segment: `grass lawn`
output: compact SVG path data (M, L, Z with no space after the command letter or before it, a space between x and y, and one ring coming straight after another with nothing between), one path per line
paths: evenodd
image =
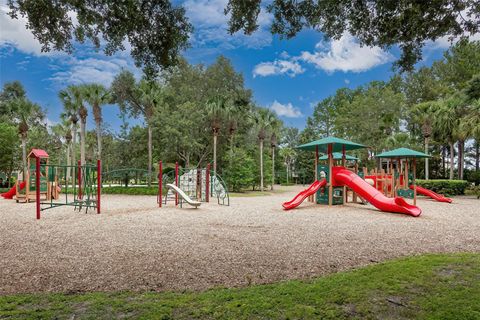
M480 254L449 254L447 255L429 255L400 259L374 265L352 271L334 274L308 281L290 281L267 285L260 285L237 289L214 289L204 292L168 293L135 293L131 292L71 294L23 294L11 296L0 296L0 318L31 319L107 319L118 318L163 319L340 319L352 318L373 319L403 319L407 318L424 319L480 319Z
M289 190L282 186L279 187L277 185L273 191L269 190L262 191L258 190L253 191L251 190L245 190L241 192L229 192L229 196L232 197L250 197L265 196L269 196L275 194L283 193L288 191Z

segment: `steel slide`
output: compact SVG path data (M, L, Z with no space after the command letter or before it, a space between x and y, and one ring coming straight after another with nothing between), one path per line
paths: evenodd
M374 206L381 211L397 213L401 213L417 217L421 215L421 209L416 206L408 204L405 199L399 197L391 198L387 197L381 192L372 186L356 174L346 169L339 169L334 176L335 181L348 187Z
M448 198L443 195L436 193L435 192L425 188L421 187L417 185L416 187L417 193L422 195L427 196L437 201L442 202L451 203L453 199L449 198ZM414 185L410 185L410 189L414 189Z
M309 196L315 193L321 188L327 185L327 181L324 179L320 180L317 180L311 185L306 189L302 191L294 197L291 201L285 202L282 205L285 210L289 210L294 208L298 206Z
M190 205L196 208L201 205L201 202L193 200L186 194L185 194L183 190L177 187L176 185L172 184L167 184L166 187L171 189L175 192L186 202Z

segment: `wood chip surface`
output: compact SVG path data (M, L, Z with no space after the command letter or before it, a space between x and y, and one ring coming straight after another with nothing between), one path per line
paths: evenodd
M234 287L292 279L302 279L353 268L397 257L432 252L480 252L480 202L472 197L456 197L453 204L440 203L422 198L417 202L424 212L420 218L381 212L369 205L323 206L305 202L297 210L283 211L280 203L291 199L302 187L296 186L285 193L261 197L232 198L230 207L220 206L215 203L203 204L198 209L176 208L171 204L163 208L157 208L156 197L143 196L104 195L102 199L103 214L73 212L73 207L61 207L42 211L42 220L35 220L35 204L18 204L11 200L0 199L0 295L29 292L74 292L131 290L135 291L198 290L221 286Z

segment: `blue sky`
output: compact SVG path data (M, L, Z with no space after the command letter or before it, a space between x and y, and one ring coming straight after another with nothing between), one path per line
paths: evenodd
M260 28L253 36L238 34L231 36L226 32L227 18L222 14L227 0L190 0L182 2L195 29L191 39L191 48L183 53L189 62L210 64L221 54L229 58L237 70L243 74L246 86L253 91L255 101L260 105L271 109L277 113L287 125L303 128L307 117L311 114L315 103L332 94L341 87L355 87L373 80L388 80L392 74L392 64L400 54L395 48L387 52L377 48L360 47L355 39L348 34L336 41L325 41L320 33L312 31L303 31L295 39L281 40L271 35L267 30L272 16L262 11L259 18ZM48 121L53 124L58 120L62 107L57 95L58 91L70 84L97 82L109 85L115 75L123 68L131 70L138 76L142 73L135 68L127 50L108 57L101 52L96 52L88 44L79 46L72 56L60 52L42 53L39 44L25 27L25 20L11 20L6 14L5 0L0 0L0 84L18 79L24 84L29 98L47 110ZM441 57L442 53L448 46L447 39L440 39L434 43L428 44L424 51L424 59L419 65L428 64ZM117 106L104 107L104 118L110 129L117 131L120 124Z

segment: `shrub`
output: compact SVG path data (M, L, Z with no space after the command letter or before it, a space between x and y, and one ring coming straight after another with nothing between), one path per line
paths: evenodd
M469 182L473 183L478 186L479 184L480 186L480 170L478 171L473 170L469 170L465 172L466 180Z
M418 185L425 188L433 191L437 193L447 195L445 196L461 195L465 194L465 189L468 187L469 183L468 181L460 180L416 180L417 184Z

